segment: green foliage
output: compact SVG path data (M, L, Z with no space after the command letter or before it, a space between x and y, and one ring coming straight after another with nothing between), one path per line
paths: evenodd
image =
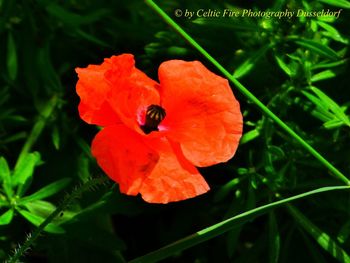
M311 113L317 118L318 118L324 122L323 126L327 129L332 129L337 128L343 125L350 127L350 121L349 116L343 112L348 108L345 106L341 107L324 93L320 90L315 87L311 87L311 89L318 97L318 98L311 94L305 91L303 93L311 102L315 104L316 108Z
M294 207L289 205L288 208L291 213L296 219L299 224L303 227L305 231L309 232L312 237L319 243L319 245L332 255L335 258L340 262L350 262L350 256L334 241L332 239L329 235L317 227L311 222L302 214L295 209Z
M166 258L172 262L349 262L350 232L349 187L337 185L349 183L350 174L349 160L350 122L348 108L350 104L349 80L349 1L320 0L311 2L290 0L258 1L157 1L160 9L149 0L99 1L67 1L31 0L25 1L0 1L0 260L35 262L155 262ZM158 65L168 59L200 60L213 71L229 79L234 93L240 103L244 118L244 133L235 157L227 163L200 170L212 187L209 193L191 200L165 206L145 204L139 197L125 196L102 174L90 152L90 143L97 130L89 127L79 118L77 108L79 100L75 92L76 76L73 68L102 63L103 58L121 53L134 53L139 68L156 78ZM289 18L235 17L195 17L190 19L173 15L176 9L195 11L200 9L241 11L245 9L268 11L294 10L317 11L322 9L334 11L343 9L339 17L295 17ZM170 16L169 27L159 16L163 11ZM21 244L14 253L14 244Z
M339 1L331 0L318 0L321 2L328 4L332 6L340 7L350 9L350 2L346 0L337 0Z
M17 75L18 66L16 65L18 64L17 57L17 53L15 43L13 37L11 33L10 32L8 36L7 49L7 68L9 77L11 80L15 80Z
M346 186L341 187L337 187L323 188L301 194L302 195L295 196L263 206L252 209L223 221L197 232L194 234L160 249L149 254L133 260L129 262L136 263L157 262L177 252L188 248L226 232L239 225L249 221L258 216L265 213L270 210L279 206L282 204L301 198L318 193L340 189L350 189ZM325 234L316 229L310 222L306 222L306 218L303 218L302 224L310 228L312 227L310 231L318 238L322 233L321 240L322 245L328 245L329 237ZM341 251L341 256L347 259L349 256L342 250L338 247L332 248L336 244L331 241L331 253L336 253L333 255L338 255Z
M19 202L23 204L24 203L29 202L46 198L55 194L66 187L69 183L72 180L69 178L64 178L60 180L59 180L48 185L47 185L36 192L19 200Z

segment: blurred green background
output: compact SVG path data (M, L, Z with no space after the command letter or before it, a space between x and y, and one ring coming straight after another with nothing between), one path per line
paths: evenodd
M204 57L177 34L153 10L140 0L115 1L89 0L52 1L46 0L0 0L0 261L8 259L38 225L58 207L58 215L31 245L31 249L21 256L23 262L124 262L143 255L218 222L259 206L323 186L344 185L288 135L262 114L254 104L250 102L232 86L244 115L244 135L237 153L230 162L200 170L212 188L209 193L190 200L166 205L147 204L139 197L129 197L119 193L118 186L107 180L102 184L92 178L105 177L90 154L90 143L99 129L80 120L77 110L79 99L75 91L77 76L73 68L102 63L103 58L124 53L134 53L137 67L156 80L158 66L162 61L172 59L199 60L215 73L220 74ZM344 0L295 1L291 0L191 1L158 1L161 7L167 13L269 108L346 175L350 176L350 122L348 108L350 104L348 49L349 45L350 3ZM163 262L349 262L350 228L350 196L347 190L316 195L269 212L252 220L245 221L226 233L186 250L173 253ZM226 9L240 11L244 9L278 11L302 9L308 11L343 9L338 19L334 17L250 18L205 18L196 16L190 19L173 15L176 9L195 11L201 9L222 11Z

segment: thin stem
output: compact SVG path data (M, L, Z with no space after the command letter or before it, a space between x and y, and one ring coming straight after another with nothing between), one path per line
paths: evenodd
M71 194L66 196L60 205L41 223L25 241L15 252L13 256L9 258L6 262L9 263L17 263L22 256L31 246L40 235L47 225L51 223L70 203L81 196L81 194L87 190L97 186L104 183L109 180L106 176L102 178L96 178L92 179L80 187L75 188Z
M262 112L268 116L273 120L284 130L289 134L297 141L318 160L333 173L336 177L344 182L348 185L350 185L350 180L342 173L335 167L329 162L301 137L296 133L276 115L269 109L256 97L235 78L216 60L204 49L174 21L156 4L151 0L145 0L146 4L147 4L176 31L194 47L206 58L227 78L234 84L239 91L255 104Z
M309 196L330 191L339 190L349 190L350 188L349 186L333 186L329 187L325 187L314 190L297 195L278 201L261 206L245 212L213 225L187 237L179 240L175 242L150 253L130 261L129 263L146 263L150 262L154 263L169 257L174 254L189 248L213 238L222 234L232 229L265 213L292 201L305 198Z

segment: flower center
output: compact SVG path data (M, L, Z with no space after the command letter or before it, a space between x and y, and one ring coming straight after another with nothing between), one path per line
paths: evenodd
M141 129L145 132L143 133L148 134L153 131L158 131L158 126L163 119L165 118L166 114L165 110L160 106L156 105L149 105L146 111L145 118L145 124L141 126Z

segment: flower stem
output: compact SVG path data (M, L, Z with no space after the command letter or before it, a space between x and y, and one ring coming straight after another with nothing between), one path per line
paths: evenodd
M173 20L156 4L151 0L145 0L146 4L147 4L176 31L185 39L195 48L206 58L228 79L235 85L237 89L251 101L265 114L273 120L286 132L290 135L297 141L311 154L333 173L337 178L341 180L348 185L350 185L350 180L341 172L328 161L309 144L295 132L276 115L269 109L254 95L243 85L235 78L216 60L203 48Z
M76 199L78 199L81 195L81 194L87 190L92 189L98 185L102 184L108 181L108 177L103 177L99 178L95 178L90 180L84 184L79 187L77 187L73 190L71 194L67 195L62 202L43 222L34 230L32 234L28 235L28 236L24 243L16 249L14 255L5 262L9 263L14 263L19 262L19 260L26 252L40 235L47 225L53 221L60 213Z

